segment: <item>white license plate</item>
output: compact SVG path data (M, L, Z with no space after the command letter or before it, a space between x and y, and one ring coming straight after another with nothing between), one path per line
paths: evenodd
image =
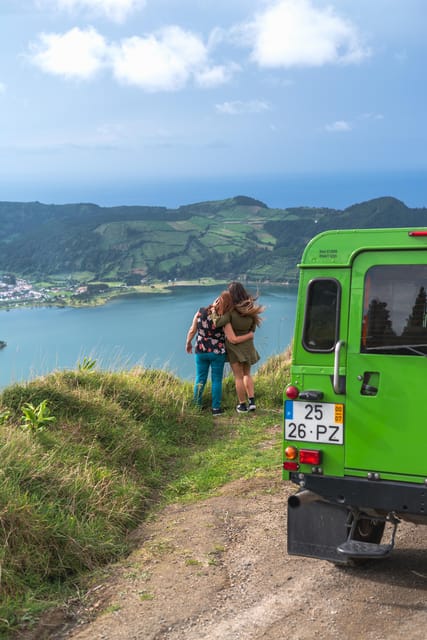
M343 445L344 419L344 405L331 403L318 403L285 401L285 439L290 440L339 445Z

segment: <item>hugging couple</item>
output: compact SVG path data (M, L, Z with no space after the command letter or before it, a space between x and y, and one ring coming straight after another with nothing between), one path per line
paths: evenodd
M249 294L240 282L231 282L226 290L209 306L200 308L196 313L187 335L186 348L187 353L192 353L192 340L196 336L195 348L196 376L194 388L194 402L200 407L202 403L202 395L211 368L212 388L212 413L215 417L223 413L221 406L223 373L225 362L229 361L233 372L238 400L237 412L244 413L256 410L254 385L250 370L260 357L254 345L254 334L256 327L261 325L261 314L265 308L255 303L257 298Z

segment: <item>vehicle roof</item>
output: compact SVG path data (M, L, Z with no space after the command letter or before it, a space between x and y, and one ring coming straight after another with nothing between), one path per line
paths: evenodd
M328 266L349 266L357 254L364 250L373 251L378 251L394 249L427 249L427 236L410 236L410 232L427 232L427 228L401 228L331 230L323 232L314 237L305 247L299 267Z

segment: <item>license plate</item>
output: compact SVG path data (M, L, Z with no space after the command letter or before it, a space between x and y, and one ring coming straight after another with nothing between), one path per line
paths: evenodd
M285 440L305 441L317 443L343 445L344 421L344 405L331 403L308 403L302 402L286 401L285 406Z

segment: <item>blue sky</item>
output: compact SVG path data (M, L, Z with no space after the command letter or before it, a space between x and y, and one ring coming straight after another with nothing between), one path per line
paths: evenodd
M0 142L0 200L93 201L108 205L106 193L114 191L125 205L144 198L143 185L157 185L157 204L163 204L165 185L203 181L258 180L279 177L364 173L373 179L377 173L409 172L427 175L426 94L426 1L420 0L0 0L0 111L2 124Z

